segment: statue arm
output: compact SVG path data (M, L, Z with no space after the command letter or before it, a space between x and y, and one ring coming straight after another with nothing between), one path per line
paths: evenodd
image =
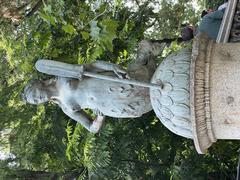
M126 70L123 69L120 65L104 61L98 61L94 62L90 64L85 64L84 67L87 71L101 72L112 71L119 77L121 78L127 76L127 74Z
M60 106L65 114L69 116L72 119L78 122L79 123L89 131L93 133L97 133L101 129L103 122L105 118L105 116L103 115L97 115L97 116L94 121L89 116L88 114L81 110L79 111L75 111L69 110L69 109L65 107L60 105Z
M120 70L124 71L122 67L120 65L104 61L97 61L90 64L86 64L89 65L90 68L94 68L106 71L114 71L116 69L122 69Z

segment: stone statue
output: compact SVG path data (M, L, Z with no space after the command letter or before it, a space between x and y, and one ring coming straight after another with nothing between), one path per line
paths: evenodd
M27 85L24 90L23 97L25 101L31 104L39 104L51 101L59 105L65 114L78 122L91 132L95 133L99 131L102 125L105 116L120 118L132 118L139 117L143 114L149 112L152 108L149 95L149 88L141 86L112 81L84 76L84 72L94 73L103 76L111 77L117 79L130 79L137 80L148 83L150 80L156 68L155 57L160 53L161 53L165 45L157 42L152 43L151 41L144 40L140 42L136 58L128 67L126 71L118 65L112 63L101 61L97 61L90 64L76 65L75 66L71 65L72 69L79 69L78 74L78 79L74 78L71 78L72 70L64 70L65 67L61 65L62 69L51 67L50 70L54 75L63 74L67 76L63 77L57 77L42 81L38 80ZM51 62L49 61L39 60L40 64L36 63L36 68L45 71L49 71L45 69L50 67L45 62ZM82 110L86 108L91 109L96 115L96 119L92 120L89 115ZM42 68L40 63L44 63L47 67Z

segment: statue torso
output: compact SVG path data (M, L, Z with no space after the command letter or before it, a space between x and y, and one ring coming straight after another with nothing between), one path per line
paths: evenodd
M64 78L59 78L58 82L59 86L60 94L60 99L61 103L64 103L66 107L75 110L88 108L94 110L98 110L102 113L107 116L123 118L134 117L139 117L143 114L151 110L152 108L150 101L149 94L149 89L147 88L125 84L118 83L109 81L92 78L85 78L81 81L72 79Z

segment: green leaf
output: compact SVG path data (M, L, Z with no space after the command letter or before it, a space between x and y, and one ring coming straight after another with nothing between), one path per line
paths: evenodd
M90 32L82 31L81 34L84 40L85 40L89 39L89 35L90 37L89 33Z
M39 13L39 15L42 19L51 24L54 26L56 26L56 19L50 15L42 13Z
M92 21L90 24L90 35L93 39L94 40L98 41L100 37L100 30L102 30L98 27L97 23L99 22L96 21Z
M72 25L68 24L67 25L63 25L62 27L62 31L63 29L66 33L73 34L77 31L75 29Z
M51 13L52 11L52 6L51 5L47 5L42 9L46 12L47 12Z
M118 22L114 20L108 19L104 19L104 20L100 22L101 28L102 26L101 36L101 40L103 43L107 48L108 49L112 51L113 50L113 46L112 41L117 37L116 33L118 25Z
M116 32L118 26L118 22L114 20L110 19L103 19L99 24L101 28L98 27L97 22L98 21L92 21L90 24L90 34L93 39L93 40L97 41L100 45L102 45L107 49L111 51L113 51L113 46L112 41L117 37Z
M26 61L21 64L19 65L21 66L19 66L22 71L27 72L31 72L33 69L32 64Z
M79 15L79 19L83 21L84 19L85 21L87 17L87 13L85 12L81 12Z
M124 57L126 58L128 54L127 50L124 49L123 54Z
M94 53L92 55L92 59L94 59L94 60L101 56L103 52L103 50L100 46L96 46L94 49Z

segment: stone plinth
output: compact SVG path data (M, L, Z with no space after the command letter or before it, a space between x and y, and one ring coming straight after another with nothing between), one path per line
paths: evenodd
M212 116L212 121L214 129L214 133L217 139L240 139L240 43L227 43L225 44L214 44L212 52L211 75L211 98L212 104L211 108Z
M190 94L191 120L193 127L193 137L196 149L200 153L204 153L209 146L218 139L240 139L240 80L240 44L235 43L217 44L205 37L206 36L201 36L196 39L193 46L192 59L190 74Z

